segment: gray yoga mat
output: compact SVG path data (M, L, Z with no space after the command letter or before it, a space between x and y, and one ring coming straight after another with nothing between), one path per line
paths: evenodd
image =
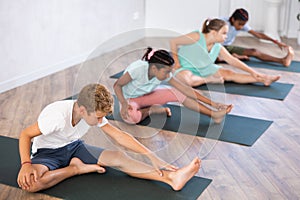
M131 177L119 171L107 167L107 172L103 174L92 173L73 177L66 180L49 189L40 192L49 195L65 199L80 200L84 199L93 200L103 199L108 200L123 199L138 200L143 199L150 200L157 199L180 200L190 199L193 200L197 199L200 195L212 181L211 179L202 178L194 176L181 191L177 192L173 191L168 185L154 181L143 180ZM8 137L0 136L0 156L1 160L0 165L0 183L16 187L18 187L16 180L20 166L20 161L18 147L18 140Z
M240 95L258 97L263 98L267 98L277 100L284 100L285 98L289 93L293 86L293 84L291 84L276 82L272 83L271 85L267 87L260 83L248 84L239 84L231 82L227 82L224 84L214 84L202 85L194 88L196 88L196 89L213 91L220 92L225 92L231 94L236 94ZM121 71L109 77L111 78L118 79L123 73L123 71Z

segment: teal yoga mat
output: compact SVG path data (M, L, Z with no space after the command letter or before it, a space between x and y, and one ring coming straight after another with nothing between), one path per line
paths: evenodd
M300 61L292 61L290 66L288 67L286 67L278 63L270 62L264 62L259 60L255 58L250 58L250 60L248 61L243 61L249 66L259 68L264 68L268 69L284 71L289 72L295 72L300 73Z
M272 123L272 121L246 117L234 115L226 114L225 120L220 124L211 123L211 118L180 106L167 104L163 106L169 107L172 112L172 116L166 118L161 115L154 115L143 120L139 125L149 126L152 127L187 134L204 137L217 140L249 146L252 146L258 139L268 128ZM119 104L115 96L114 111L113 115L107 116L107 119L122 121L120 117L119 110Z
M40 192L49 195L65 199L79 200L83 199L94 200L103 199L107 200L124 199L137 200L144 199L148 200L159 199L180 200L191 199L197 199L198 197L213 180L199 177L193 177L180 192L173 191L168 185L154 181L151 181L133 178L119 171L107 167L107 172L104 174L100 174L94 173L77 176L70 178L49 189ZM0 183L16 187L18 187L16 180L20 166L20 160L18 150L18 140L16 139L0 136L0 155L1 159L0 166Z
M291 84L276 82L272 83L269 87L264 86L264 85L259 83L249 84L239 84L231 82L227 82L224 84L214 84L202 85L194 88L202 90L207 90L219 92L225 92L230 94L234 94L248 96L258 97L263 98L267 98L277 100L284 100L289 93L293 86L293 84ZM123 71L121 71L109 77L111 78L118 79L123 73Z

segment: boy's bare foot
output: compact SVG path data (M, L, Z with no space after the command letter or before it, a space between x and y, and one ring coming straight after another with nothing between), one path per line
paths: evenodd
M280 76L276 75L278 76L272 75L266 75L266 76L263 82L265 86L270 86L271 84L271 83L275 82L280 79Z
M150 109L150 114L166 114L169 118L172 114L170 108L166 107L163 107L159 105L152 105Z
M217 124L222 122L225 115L229 113L232 109L233 107L232 103L231 105L228 105L226 109L221 110L217 111L212 111L212 117L215 123L217 123Z
M288 55L287 53L286 57L284 57L282 64L286 67L290 66L292 60L294 56L294 51L292 47L290 46L288 46Z
M249 59L250 58L246 55L240 55L235 53L231 54L238 59L244 61L248 61Z
M105 172L105 168L102 167L96 164L86 164L84 163L79 159L75 157L71 159L69 166L74 166L74 168L77 175L82 174L94 172L103 173Z
M177 170L177 171L169 173L169 177L171 180L171 187L176 191L177 191L181 190L190 179L199 171L201 165L201 161L197 156L191 163L184 167Z

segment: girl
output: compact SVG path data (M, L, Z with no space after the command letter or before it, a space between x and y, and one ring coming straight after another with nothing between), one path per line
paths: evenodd
M174 60L168 52L164 50L158 50L156 51L149 47L141 60L136 61L129 65L122 76L114 83L114 91L121 105L120 115L125 122L134 124L139 122L152 113L161 114L165 113L169 116L171 116L171 112L169 108L165 108L157 105L157 104L161 105L170 102L179 102L188 108L195 111L200 112L213 118L215 123L219 123L222 121L225 114L230 112L232 108L232 105L227 105L216 103L205 97L195 90L190 87L183 84L171 75L171 72L173 68ZM159 89L157 88L163 81L167 82L175 88L163 88ZM200 101L213 107L213 110L203 105Z
M222 83L225 81L231 81L242 84L260 82L267 86L268 86L273 82L278 80L281 76L272 76L258 73L236 58L231 55L221 44L225 41L228 30L228 27L225 21L218 19L213 19L211 20L207 19L203 24L202 33L200 31L196 31L183 36L180 36L171 40L170 43L171 51L174 52L175 69L178 69L175 73L176 77L184 83L194 87L205 83L209 83L213 82ZM223 60L224 60L230 65L240 69L248 73L249 74L235 72L231 70L223 68L221 66L214 64L218 56ZM177 49L181 46L179 50Z

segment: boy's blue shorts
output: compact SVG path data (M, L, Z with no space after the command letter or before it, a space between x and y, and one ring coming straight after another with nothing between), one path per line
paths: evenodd
M97 147L84 144L84 142L80 140L77 140L63 147L58 148L56 149L46 148L42 148L38 149L36 153L33 154L31 160L32 164L41 164L47 166L50 170L54 170L60 168L62 168L68 166L72 158L76 157L80 159L83 163L88 164L97 164L99 156L103 151L104 149Z

